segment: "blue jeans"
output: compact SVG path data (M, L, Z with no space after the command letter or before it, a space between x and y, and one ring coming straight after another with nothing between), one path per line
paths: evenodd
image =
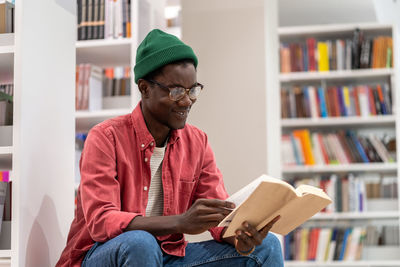
M226 243L219 243L213 240L195 243L189 243L186 249L186 257L180 257L173 256L163 253L155 237L146 231L137 230L125 232L118 236L104 243L97 242L88 252L83 260L82 267L97 267L101 266L114 267L120 266L126 267L163 266L186 266L184 267L197 266L222 267L227 266L231 267L236 266L258 266L279 267L283 266L283 260L281 248L279 240L272 234L268 234L261 245L256 247L255 251L248 256L243 256L237 253L234 247Z

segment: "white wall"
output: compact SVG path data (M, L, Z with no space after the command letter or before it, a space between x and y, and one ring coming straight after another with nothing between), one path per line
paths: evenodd
M12 266L44 267L55 265L65 244L74 209L74 110L76 16L76 1L58 0L16 0L15 69L14 132L13 170L16 177L13 181Z
M186 0L182 2L182 36L184 41L191 45L199 59L198 74L198 81L204 84L205 88L191 112L189 122L197 126L206 132L216 156L218 165L224 175L225 184L229 193L233 193L246 184L266 171L266 102L265 79L266 68L265 64L264 5L263 0L251 1L229 0L220 1L208 0Z

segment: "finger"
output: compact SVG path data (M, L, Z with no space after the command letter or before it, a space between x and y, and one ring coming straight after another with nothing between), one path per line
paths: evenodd
M236 233L236 239L243 244L244 247L251 247L255 245L251 237L247 235L244 231L238 230Z
M266 236L274 224L280 219L280 215L277 216L272 220L264 227L260 230L260 233Z
M203 207L198 210L198 214L222 214L224 217L231 213L233 211L226 209L222 208L210 207Z
M200 199L195 202L198 202L200 204L211 207L217 207L231 209L235 208L235 204L233 202L217 199Z
M196 218L196 222L201 223L205 223L214 222L218 224L226 217L220 214L206 214L208 215L203 215L199 216Z
M243 226L246 233L248 235L253 238L256 245L260 245L265 236L264 236L257 231L258 230L246 221L241 225Z

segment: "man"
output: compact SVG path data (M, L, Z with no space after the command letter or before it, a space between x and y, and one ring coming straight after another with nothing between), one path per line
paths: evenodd
M106 121L94 127L90 132L86 141L80 162L81 182L78 192L76 214L69 233L68 240L57 266L217 266L283 266L280 244L276 237L267 234L278 216L259 232L245 221L243 230L238 230L235 237L222 240L224 228L215 226L234 208L234 204L223 200L228 196L205 133L185 122L189 112L203 88L196 76L197 58L192 49L175 37L158 30L152 30L136 50L135 80L141 93L142 100L131 114ZM184 234L197 234L209 230L215 240L189 244L184 239Z

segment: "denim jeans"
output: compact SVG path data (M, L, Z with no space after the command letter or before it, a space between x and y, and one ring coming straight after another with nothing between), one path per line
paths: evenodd
M101 266L108 267L114 267L121 266L125 267L164 266L183 266L187 267L194 266L222 267L227 266L231 267L242 266L258 266L279 267L283 266L283 260L281 248L279 240L272 234L268 234L261 245L256 247L255 251L248 256L243 256L237 253L234 247L226 243L219 243L213 240L195 243L189 243L186 249L186 257L179 257L168 255L162 252L154 236L149 233L144 231L137 230L125 232L118 236L104 243L97 242L88 252L83 260L82 267L97 267Z

